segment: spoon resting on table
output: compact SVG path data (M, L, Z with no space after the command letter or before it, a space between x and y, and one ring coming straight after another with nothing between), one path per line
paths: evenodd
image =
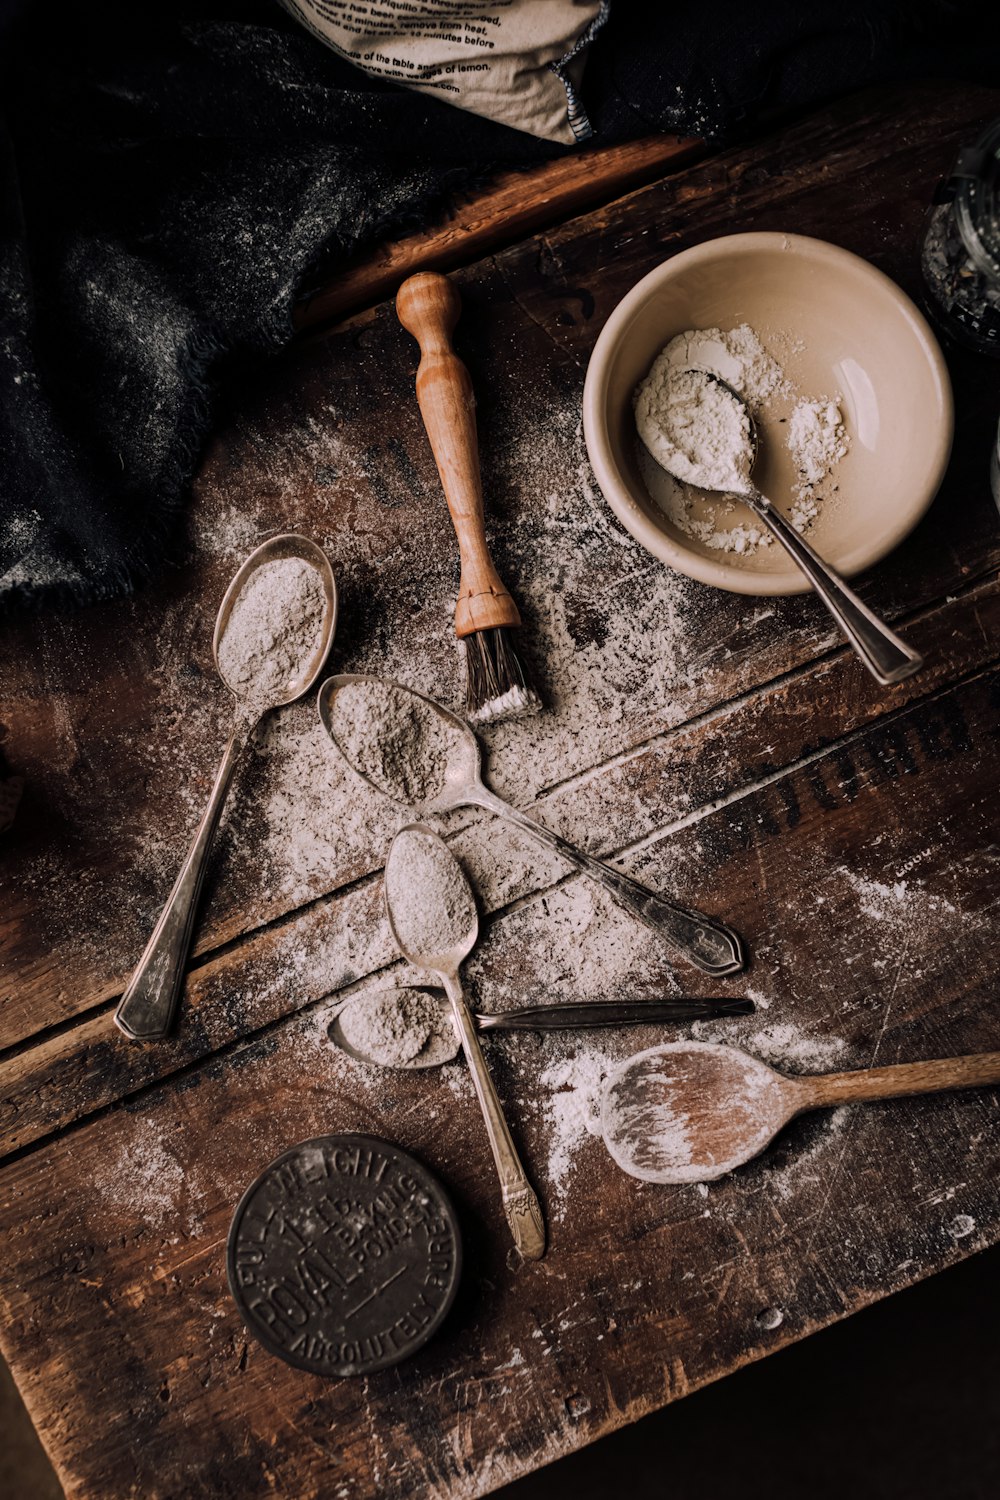
M737 497L764 523L806 577L871 675L883 685L897 684L921 668L924 659L884 623L846 584L836 571L821 558L785 516L754 486L751 477L759 446L756 424L745 400L719 376L707 371L691 369L681 372L679 384L683 399L679 401L675 427L648 432L640 428L640 437L653 459L676 479L711 494ZM691 439L691 430L698 431L693 415L707 404L717 415L717 424L730 440L720 452L703 451Z
M626 1173L646 1181L665 1184L707 1182L723 1176L760 1154L791 1119L814 1109L1000 1083L1000 1053L988 1053L822 1075L787 1076L738 1049L722 1044L679 1042L648 1049L623 1062L605 1079L601 1107L602 1135L612 1157Z
M407 1069L423 1069L449 1063L459 1051L460 1039L451 1022L447 999L440 991L417 985L388 986L348 1001L329 1024L327 1034L331 1042L355 1060L371 1065ZM470 1013L479 1033L521 1031L557 1031L722 1019L752 1014L755 1008L752 1000L676 1000L571 1002L545 1006L522 1007L499 1013Z
M583 853L553 831L497 796L482 783L480 744L467 724L434 700L391 680L365 674L342 674L327 679L319 689L319 718L338 749L355 771L378 790L426 815L464 807L481 807L509 821L606 889L613 900L704 972L717 977L740 971L746 961L740 937L724 923L666 900L612 866Z
M215 834L237 763L259 722L270 711L298 699L312 687L328 655L336 624L337 594L331 566L323 551L308 538L284 533L265 542L248 557L231 581L219 609L213 637L213 654L220 676L236 700L236 718L203 817L154 930L116 1010L115 1023L131 1040L151 1040L164 1037L170 1030L181 991L196 910ZM265 597L273 572L265 576L263 569L295 561L308 566L316 578L298 571L295 582L304 584L303 596L320 610L315 631L300 660L291 665L280 656L272 656L270 667L258 652L250 651L245 662L230 654L232 635L227 650L227 630L244 590L257 589L242 606L249 612L249 625L261 628L261 648L275 647L270 631L274 627L275 601ZM248 670L257 669L256 680L248 680Z

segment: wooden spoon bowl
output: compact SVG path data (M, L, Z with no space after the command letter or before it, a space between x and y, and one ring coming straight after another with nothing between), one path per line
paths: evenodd
M651 1048L624 1061L606 1080L602 1097L602 1134L611 1156L624 1171L642 1180L660 1183L708 1182L722 1176L758 1155L793 1117L808 1110L831 1105L1000 1083L1000 1052L833 1074L789 1077L736 1048L719 1044L681 1042Z

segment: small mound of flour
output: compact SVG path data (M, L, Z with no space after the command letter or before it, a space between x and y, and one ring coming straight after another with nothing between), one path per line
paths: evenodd
M477 909L472 889L460 865L443 840L427 829L405 829L394 839L385 871L385 895L392 925L403 955L416 963L441 958L464 943L477 926Z
M795 492L804 497L824 480L838 462L847 455L849 442L839 405L830 399L822 398L817 400L802 399L795 405L788 423L788 445L801 476Z
M322 640L326 601L322 578L316 568L299 558L287 557L265 563L250 574L235 601L219 643L218 662L221 675L239 699L260 712L289 693L311 667Z
M337 1018L341 1034L348 1044L366 1057L385 1066L404 1066L419 1057L424 1061L448 1060L456 1054L457 1042L448 1004L442 994L421 989L400 987L380 990L373 994L360 996L343 1007Z
M378 678L360 678L337 688L330 707L330 731L342 754L357 772L394 800L419 807L435 800L444 790L449 763L467 747L467 733L425 699L389 681Z

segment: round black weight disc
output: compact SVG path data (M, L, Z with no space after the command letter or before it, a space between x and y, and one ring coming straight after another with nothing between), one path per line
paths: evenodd
M248 1329L273 1354L311 1373L332 1376L365 1375L401 1361L425 1344L446 1316L457 1289L461 1263L460 1231L453 1207L437 1179L411 1155L377 1138L353 1134L321 1137L295 1146L268 1165L240 1199L228 1237L227 1272L231 1291Z

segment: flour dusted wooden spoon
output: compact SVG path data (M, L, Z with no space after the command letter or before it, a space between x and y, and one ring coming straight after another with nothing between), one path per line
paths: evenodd
M602 1133L609 1152L620 1167L632 1176L656 1183L704 1182L716 1179L756 1157L789 1121L801 1113L823 1107L1000 1083L1000 1052L981 1054L823 1075L788 1077L738 1049L720 1044L683 1042L651 1048L625 1061L607 1078L602 1095Z

